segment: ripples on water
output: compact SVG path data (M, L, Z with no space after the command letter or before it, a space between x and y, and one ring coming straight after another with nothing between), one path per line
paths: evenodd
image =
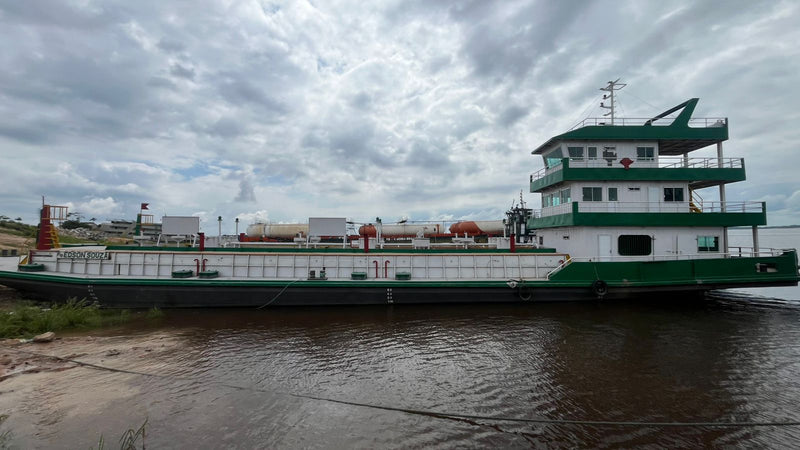
M63 372L62 383L73 390L96 382L112 388L116 383L138 392L82 419L61 417L49 442L93 443L77 432L82 420L137 423L149 416L148 442L155 448L308 447L318 448L433 447L497 447L566 446L599 447L796 446L800 441L800 427L726 428L673 428L519 424L489 420L457 420L333 403L288 395L301 394L386 406L501 417L668 422L800 420L800 327L800 302L756 297L739 293L722 293L702 303L613 303L305 308L280 308L258 311L173 311L157 331L170 330L183 341L178 351L166 358L140 361L134 369L176 378L124 376L82 369ZM147 336L150 331L130 330L131 335Z

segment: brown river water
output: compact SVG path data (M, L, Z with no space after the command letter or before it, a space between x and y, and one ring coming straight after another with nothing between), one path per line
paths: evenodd
M51 344L5 344L0 352L12 356L23 350L97 364L95 368L67 363L36 373L22 373L0 381L0 413L9 415L0 430L8 433L5 444L18 448L92 448L102 435L108 448L115 448L122 433L147 421L147 448L519 448L742 447L797 448L800 443L800 294L797 287L724 292L702 301L595 302L559 304L338 307L168 311L160 322L137 323L87 336L69 336ZM592 421L596 423L564 423L559 420ZM708 422L738 426L708 426ZM41 358L30 363L45 366Z

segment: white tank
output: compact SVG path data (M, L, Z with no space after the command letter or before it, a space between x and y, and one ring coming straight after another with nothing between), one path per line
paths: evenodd
M308 224L275 224L255 223L250 225L249 225L246 232L248 237L255 238L260 238L264 237L271 238L282 238L289 239L295 237L299 234L306 237L308 233Z

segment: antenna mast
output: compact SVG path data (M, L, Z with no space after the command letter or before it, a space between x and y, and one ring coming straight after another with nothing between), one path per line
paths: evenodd
M618 79L613 81L609 81L607 86L599 89L609 93L603 95L603 100L610 99L610 106L606 106L602 101L599 107L611 110L607 113L603 114L604 117L609 116L611 117L611 125L614 125L615 119L615 103L614 92L620 90L628 84L623 83L619 83L620 79Z

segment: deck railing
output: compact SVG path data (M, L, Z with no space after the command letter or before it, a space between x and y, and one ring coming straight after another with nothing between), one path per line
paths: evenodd
M629 168L649 168L678 169L683 168L698 169L721 168L744 168L744 158L712 158L657 157L650 159L637 159ZM569 168L605 168L610 167L625 170L623 165L617 162L622 158L618 156L616 159L611 160L610 166L608 160L603 158L562 158L562 164L558 164L547 168L543 168L530 175L530 183L563 169L563 162L568 161L567 163Z
M565 259L548 273L548 278L569 265L576 262L640 262L690 260L716 258L738 258L761 257L774 257L779 256L792 249L760 248L757 252L751 247L730 247L728 252L679 253L639 256L611 256L573 257Z
M578 203L577 212L588 213L687 213L765 213L765 202L749 201L737 201L721 202L711 201L695 204L687 201L681 202L649 202L645 201L631 202L606 202L581 201L565 203L555 206L542 208L540 213L537 217L545 217L566 214L573 212L573 203Z
M584 119L573 126L570 130L590 126L641 126L650 121L652 126L668 126L672 124L674 117L666 117L653 121L652 118L615 118L612 125L608 117L595 117ZM727 125L727 118L714 117L708 118L691 118L688 123L691 128L703 128L722 127Z

